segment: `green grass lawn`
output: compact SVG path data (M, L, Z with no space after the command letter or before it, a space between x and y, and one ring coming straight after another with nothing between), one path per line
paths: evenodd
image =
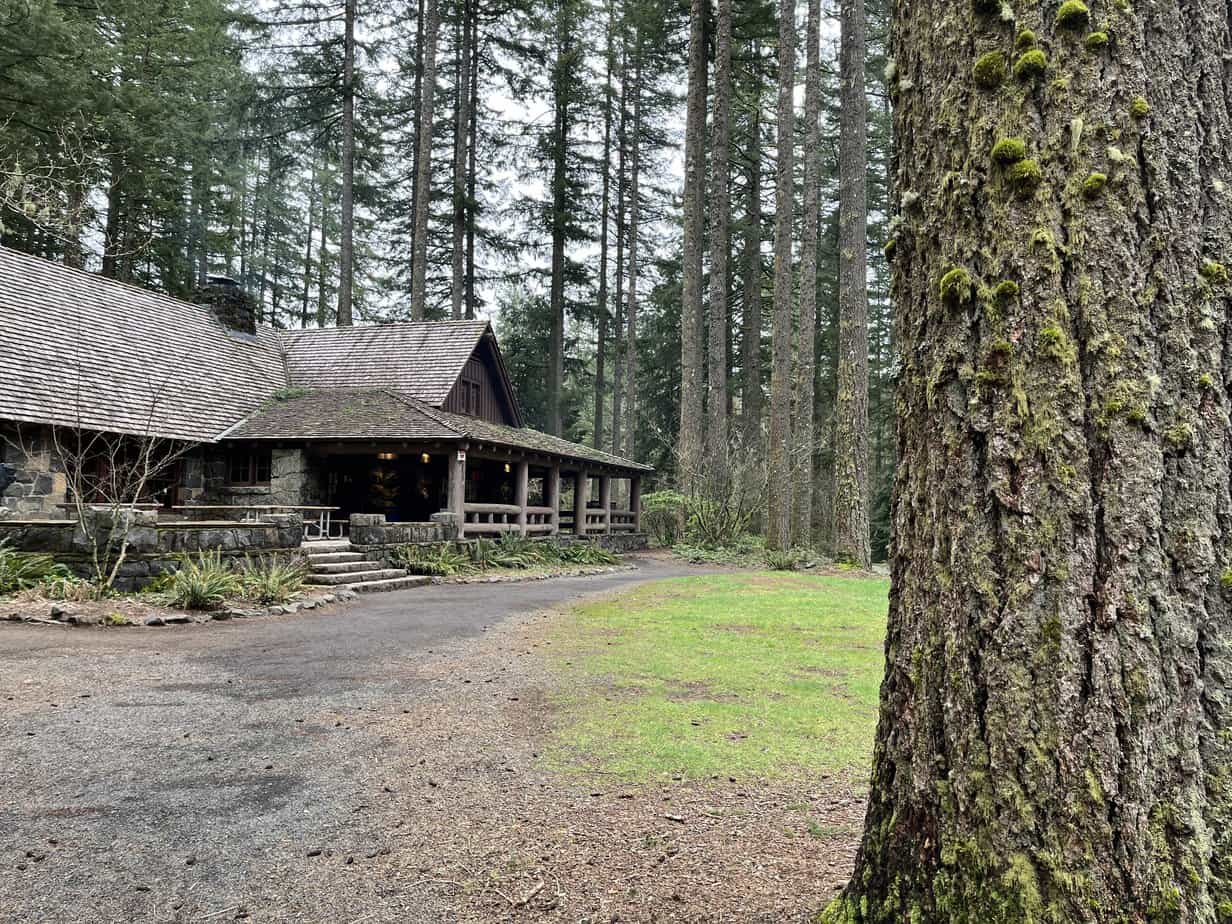
M658 582L605 601L580 606L561 624L552 645L561 682L554 701L560 712L554 761L566 766L601 770L639 781L670 776L749 775L787 777L827 770L863 779L870 764L882 672L888 581L883 579L765 573L738 573Z

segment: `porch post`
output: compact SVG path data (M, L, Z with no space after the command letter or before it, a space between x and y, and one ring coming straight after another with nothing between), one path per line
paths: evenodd
M465 449L458 449L450 458L447 495L448 499L448 511L454 515L456 526L456 539L462 539L465 535L465 523L466 519L465 508L466 454Z
M612 532L611 515L612 510L611 495L611 477L605 474L600 476L600 507L603 512L604 520L602 531L609 534Z
M589 473L584 469L579 469L575 475L574 508L574 527L575 535L584 536L587 531L586 517L588 501L589 481Z
M641 480L640 476L634 476L630 478L630 510L633 515L633 530L636 534L641 532Z
M517 524L519 528L519 533L522 537L527 535L527 527L528 515L527 511L528 495L529 463L525 459L516 463L515 502L520 509L517 515Z
M560 531L560 487L561 473L559 463L555 463L549 468L545 485L546 499L546 506L552 507L551 522L551 535L557 535Z

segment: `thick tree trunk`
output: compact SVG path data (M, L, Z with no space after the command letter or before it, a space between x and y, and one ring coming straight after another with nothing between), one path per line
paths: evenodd
M1098 6L1015 3L1016 22L947 0L896 3L896 192L903 217L892 255L901 369L893 563L886 669L865 834L851 885L825 917L832 922L1232 922L1232 671L1230 438L1232 203L1232 81L1227 62L1232 13L1225 0Z
M455 61L455 102L452 212L453 210L451 317L456 320L463 318L466 286L466 259L467 147L469 124L468 110L470 91L470 0L462 0L455 31L457 42Z
M772 331L771 407L769 441L766 541L770 548L787 549L791 541L792 455L791 412L792 383L791 378L793 280L792 245L794 203L794 109L795 47L794 0L779 0L779 56L777 127L777 160L774 307Z
M706 119L707 63L705 28L706 0L691 0L685 147L685 171L683 197L683 271L681 329L682 352L679 435L678 440L678 478L681 489L688 494L700 475L704 429L703 355L701 338L703 302L702 277L702 252L704 229L704 215L702 199L705 151L703 138Z
M357 11L357 0L346 0L344 22L344 51L342 141L342 181L339 265L339 283L337 321L338 326L351 326L353 322L352 297L354 270L354 195L355 147L354 130L355 108L355 23ZM271 157L271 180L273 166Z
M423 71L417 139L418 147L414 204L411 310L412 320L424 320L426 316L426 294L428 222L431 206L432 149L437 61L437 48L440 20L437 0L426 0L423 45Z
M840 144L839 340L835 418L834 551L836 558L866 569L871 564L869 514L867 221L867 98L864 84L866 16L864 0L842 0L840 68L841 93Z
M746 192L743 262L744 266L741 345L742 385L741 396L742 442L745 453L760 453L762 449L762 415L763 403L761 358L763 325L762 309L763 267L762 257L761 150L761 85L755 65L753 109L750 114L749 164ZM759 57L756 44L754 58Z
M794 423L795 448L793 453L794 493L792 501L792 543L808 547L813 544L813 525L815 436L814 423L816 379L817 269L819 218L821 140L820 135L820 34L821 0L809 0L806 34L805 148L803 154L805 165L804 212L800 283L798 330L796 341L796 393Z
M710 235L711 257L708 354L708 398L706 449L708 480L718 488L726 482L728 455L728 348L730 336L729 301L729 233L731 208L729 175L732 15L732 0L719 0L718 11L712 144Z
M638 367L639 361L637 337L638 307L638 271L640 200L641 135L642 127L642 57L640 29L635 36L631 156L630 154L629 230L627 298L625 342L625 388L624 411L626 423L622 449L626 457L633 458L636 452L636 432L638 417Z

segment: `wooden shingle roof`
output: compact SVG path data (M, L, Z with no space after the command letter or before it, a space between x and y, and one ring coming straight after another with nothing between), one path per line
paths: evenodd
M648 467L525 428L500 425L440 410L476 347L487 338L500 375L506 374L487 321L427 322L299 331L258 328L254 335L226 328L208 308L0 247L0 420L162 437L193 442L215 442L224 438L326 440L432 439L482 442L641 471Z
M231 333L205 308L0 247L0 417L21 422L51 424L142 435L149 434L190 441L209 441L259 406L287 381L275 333L262 329L254 336Z
M389 324L368 327L311 329L281 333L290 379L297 386L313 389L338 388L386 388L414 396L435 406L441 406L456 382L461 370L489 328L487 321L445 321Z

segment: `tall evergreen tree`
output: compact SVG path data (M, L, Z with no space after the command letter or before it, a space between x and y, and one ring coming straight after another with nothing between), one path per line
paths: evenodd
M779 0L779 14L776 211L771 396L768 468L767 543L770 548L787 549L791 541L792 454L791 405L792 386L791 379L793 278L794 155L795 0Z
M705 0L691 0L688 57L688 85L686 109L683 205L683 283L681 317L682 356L681 371L678 479L685 493L691 491L699 474L702 457L704 430L703 352L701 338L703 327L702 255L704 231L703 195L705 168L704 134L706 118L707 81L706 16L708 4Z

